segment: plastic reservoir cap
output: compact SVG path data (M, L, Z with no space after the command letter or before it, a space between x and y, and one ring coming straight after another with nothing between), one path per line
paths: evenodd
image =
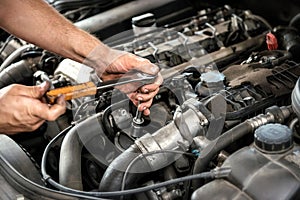
M287 127L287 126L279 124L268 124L258 128L255 132L254 136L254 140L255 146L258 150L263 152L264 153L283 153L289 150L293 147L292 130Z

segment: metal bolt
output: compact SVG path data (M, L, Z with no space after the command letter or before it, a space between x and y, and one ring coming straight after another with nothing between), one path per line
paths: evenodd
M142 117L142 111L139 111L140 101L138 101L138 104L136 114L134 118L133 117L133 122L138 125L140 125L144 123L144 119Z

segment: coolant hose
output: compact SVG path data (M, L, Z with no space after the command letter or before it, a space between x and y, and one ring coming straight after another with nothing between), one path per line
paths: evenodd
M5 69L19 57L20 57L21 54L26 50L31 47L33 47L33 45L31 44L27 44L29 45L25 45L17 49L7 57L1 65L0 68L0 72L1 72Z
M93 155L102 162L104 162L106 158L102 158L101 155L96 155L100 152L104 157L108 154L114 153L118 154L106 137L103 130L103 126L100 119L101 114L99 113L81 122L75 126L68 132L63 141L60 152L59 171L59 180L60 184L73 189L79 190L83 190L81 170L81 156L83 145ZM96 145L91 145L89 144L94 141L98 141Z
M236 141L251 132L253 129L251 125L248 121L247 121L240 124L229 130L208 144L201 153L199 157L197 159L194 166L193 173L193 174L197 174L202 172L207 168L209 163L213 158L218 153L225 148L229 146L232 142ZM202 182L195 180L192 183L194 189L196 189L200 187Z
M35 58L31 58L24 60L22 60L13 64L12 64L0 72L0 89L14 83L23 83L30 79L31 80L34 73L34 67L39 61L39 57Z

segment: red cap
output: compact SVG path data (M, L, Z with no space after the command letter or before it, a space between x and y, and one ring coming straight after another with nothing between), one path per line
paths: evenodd
M268 48L268 50L277 50L278 46L278 44L276 36L270 32L268 33L267 33L266 37L266 41Z

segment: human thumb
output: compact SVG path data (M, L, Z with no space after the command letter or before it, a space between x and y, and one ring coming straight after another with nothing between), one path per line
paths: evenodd
M44 95L49 88L50 87L50 83L47 81L45 81L41 84L36 86L30 87L28 92L30 93L28 94L30 97L39 99L40 98Z

